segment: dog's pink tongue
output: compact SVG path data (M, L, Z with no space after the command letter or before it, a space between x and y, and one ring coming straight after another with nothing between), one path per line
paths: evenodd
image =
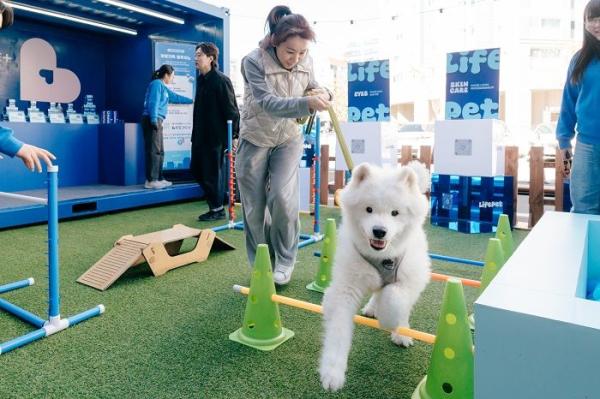
M372 239L371 238L370 243L372 247L381 249L385 248L386 242L385 240L380 240Z

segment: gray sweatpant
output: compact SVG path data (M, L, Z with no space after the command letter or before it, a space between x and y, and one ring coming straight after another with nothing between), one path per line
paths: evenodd
M298 169L303 147L302 136L298 136L280 145L273 147L258 147L246 140L241 139L237 151L235 165L237 178L243 209L244 227L249 264L254 265L257 245L263 243L268 244L273 268L277 265L286 267L293 266L296 259L300 228L299 211Z

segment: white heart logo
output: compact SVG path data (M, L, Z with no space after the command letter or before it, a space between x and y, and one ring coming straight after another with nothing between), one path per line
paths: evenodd
M21 100L30 100L52 102L69 103L75 100L80 95L81 89L81 84L79 79L76 74L69 70L57 67L57 58L55 50L50 43L38 38L33 38L24 42L21 48L20 55L20 96Z

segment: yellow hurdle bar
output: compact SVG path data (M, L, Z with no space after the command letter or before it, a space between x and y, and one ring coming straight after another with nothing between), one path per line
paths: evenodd
M341 149L347 166L349 171L353 170L354 166L351 154L348 148L344 137L341 130L337 116L331 104L328 108L329 115L336 134L337 139Z
M307 302L283 296L274 293L270 299L274 302L290 306L306 310L316 313L323 314L322 306ZM396 329L396 333L430 344L434 344L435 340L435 335L434 335L404 327L400 327ZM355 314L353 321L357 324L363 325L389 332L389 330L383 329L377 320ZM238 285L233 286L234 291L238 292L245 295L249 295L249 289L250 288Z

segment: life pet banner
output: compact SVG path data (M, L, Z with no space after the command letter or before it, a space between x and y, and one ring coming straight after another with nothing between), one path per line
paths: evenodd
M352 122L377 121L390 121L390 92L389 69L389 60L376 60L372 61L351 63L348 64L348 121Z
M448 53L446 69L447 70L446 89L445 120L464 119L499 119L499 88L500 48L491 48L464 52Z
M191 157L191 139L193 124L193 104L169 104L167 117L163 123L164 157L164 162L163 166L165 170L189 169ZM154 71L164 64L170 64L175 69L175 76L173 84L168 87L177 94L194 99L196 83L195 52L195 45L190 43L167 41L154 41Z
M433 174L430 198L431 212L431 224L438 226L465 233L484 233L495 232L500 214L507 214L512 224L514 213L513 188L513 176L479 177L451 175Z

